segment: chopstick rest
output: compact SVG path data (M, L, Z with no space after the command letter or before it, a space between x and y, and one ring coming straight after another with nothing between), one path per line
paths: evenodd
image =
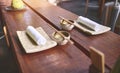
M28 26L26 30L26 33L35 41L37 45L45 45L46 41L47 41L35 28L31 26Z
M85 17L81 16L79 16L76 21L79 23L80 23L88 28L92 30L97 31L99 30L99 25L101 25Z

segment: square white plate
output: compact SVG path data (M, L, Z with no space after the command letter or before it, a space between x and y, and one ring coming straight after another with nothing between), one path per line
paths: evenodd
M26 53L33 53L45 50L49 49L57 45L57 43L50 38L44 30L40 27L36 29L39 33L45 37L47 41L45 45L38 45L27 35L26 31L17 31L17 34L20 41Z

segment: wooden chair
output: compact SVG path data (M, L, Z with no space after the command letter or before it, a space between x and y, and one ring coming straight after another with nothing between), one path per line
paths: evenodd
M3 31L3 32L1 33L5 35L0 36L0 40L1 39L5 37L8 47L9 47L8 37L7 34L7 30L5 26L5 22L3 17L2 14L1 9L2 5L0 5L0 16L1 14L0 21L0 26Z
M0 25L2 28L2 16L1 9L1 5L0 8L0 16L1 14L0 19ZM0 40L5 37L4 36L5 35L2 35L1 37L0 35ZM0 32L0 34L3 34L3 33L4 32ZM0 4L2 4L1 2Z
M92 64L91 64L90 68L89 73L105 73L105 65L104 67L105 59L104 54L100 51L92 47L90 47L90 56Z
M90 56L92 64L91 64L90 68L89 73L120 73L120 55L118 58L112 70L109 70L105 68L105 58L104 54L100 51L92 47L90 47Z
M105 0L98 0L99 10L99 17L103 16L102 15L103 10L105 2ZM87 14L88 10L88 6L89 0L86 0L85 11L85 17Z

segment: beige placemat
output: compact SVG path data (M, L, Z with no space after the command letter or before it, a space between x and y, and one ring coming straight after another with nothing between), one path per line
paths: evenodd
M42 45L38 46L26 33L26 31L17 31L17 34L20 41L26 53L33 53L45 50L49 49L57 45L57 43L50 38L44 30L40 27L39 26L36 30L42 35L46 38L47 42L45 45Z

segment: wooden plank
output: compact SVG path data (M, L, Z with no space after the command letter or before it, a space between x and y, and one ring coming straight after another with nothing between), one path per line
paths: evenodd
M50 35L56 30L54 30L48 26L49 24L47 23L35 13L30 9L27 7L26 11L20 11L12 12L8 12L3 9L2 11L6 24L6 26L10 40L9 41L12 49L16 57L20 71L20 73L88 73L90 63L90 59L83 53L74 45L69 44L62 46L57 46L48 50L43 51L41 52L30 54L26 54L24 50L23 49L22 45L20 43L16 33L17 30L25 30L28 25L30 25L36 27L40 27L40 26L46 31L48 35Z
M105 63L105 58L104 54L100 51L92 47L90 47L90 56L92 63L92 65L96 68L99 73L105 73L105 64L104 61Z
M116 61L116 60L120 54L120 45L119 47L120 41L119 43L120 39L120 36L110 31L106 33L100 35L92 36L87 35L83 33L79 30L77 28L73 29L72 31L70 31L72 39L73 40L74 40L75 45L79 48L80 46L80 48L85 54L89 56L89 46L92 46L96 48L104 53L106 57L105 63L107 67L112 68ZM62 16L68 19L75 20L77 19L78 15L76 15L66 10L56 6L49 4L49 3L38 0L22 0L29 6L39 15L45 20L49 23L56 27L56 28L61 29L60 24L60 18L59 20L58 16Z

